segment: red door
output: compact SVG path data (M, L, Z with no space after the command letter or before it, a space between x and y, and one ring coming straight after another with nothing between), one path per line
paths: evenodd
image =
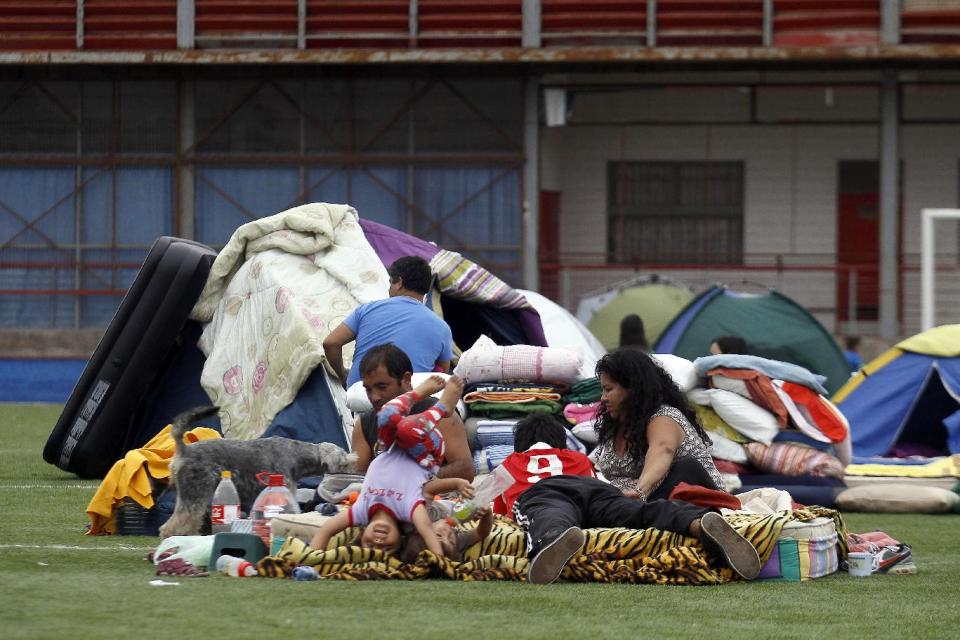
M837 209L838 231L838 265L837 308L839 321L873 321L878 319L879 303L879 194L875 191L871 193L839 193ZM850 316L851 288L853 289L855 318Z
M839 321L875 321L879 319L879 206L880 172L879 162L854 160L838 162L837 239L838 244L837 253L838 272L837 283L837 315ZM901 262L902 232L902 199L897 215L899 245L897 251L897 265ZM902 312L902 279L899 288L901 299L898 305ZM850 314L851 296L853 300L855 317ZM902 163L899 176L903 176Z
M540 294L557 301L559 294L559 282L557 265L559 261L559 213L560 191L540 191L539 239L538 248L540 268Z

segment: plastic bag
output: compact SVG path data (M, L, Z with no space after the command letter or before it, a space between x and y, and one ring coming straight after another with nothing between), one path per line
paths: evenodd
M153 553L153 562L158 565L160 561L178 559L196 567L204 567L208 565L216 536L209 536L172 536L162 540Z

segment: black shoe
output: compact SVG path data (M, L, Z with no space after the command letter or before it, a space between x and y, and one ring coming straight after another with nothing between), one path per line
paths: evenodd
M577 527L571 527L561 533L551 542L541 549L534 558L530 560L527 573L527 582L534 584L550 584L558 578L567 562L583 547L586 537L583 531Z
M751 543L742 536L719 514L715 512L709 512L700 519L700 527L701 531L699 539L704 548L714 559L723 563L745 579L750 580L756 578L761 569L761 565L758 553Z

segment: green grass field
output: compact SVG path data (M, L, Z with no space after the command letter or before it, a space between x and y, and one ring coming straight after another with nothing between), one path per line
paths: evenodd
M69 475L42 461L41 450L60 411L56 406L0 405L0 635L5 638L329 638L342 639L463 637L468 639L701 638L957 638L960 619L960 516L848 514L846 521L852 532L880 529L913 545L919 575L852 578L842 573L808 583L736 583L719 587L675 587L587 584L557 584L546 587L510 583L388 582L297 582L277 579L163 578L180 586L152 587L153 566L142 559L158 540L144 537L85 537L85 507L98 483Z

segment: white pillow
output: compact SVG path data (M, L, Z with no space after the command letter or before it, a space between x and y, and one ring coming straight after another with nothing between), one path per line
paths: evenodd
M363 413L369 411L373 408L364 389L362 381L357 381L349 387L346 393L346 407L355 413ZM431 372L418 372L412 374L411 383L413 387L417 386L429 377L435 375L447 379L450 374ZM466 412L465 407L461 400L457 402L457 411L460 416L464 416ZM442 390L432 396L439 398L442 393Z
M732 378L718 374L711 377L712 387L731 392L748 399L751 399L747 386L746 381L739 379Z
M665 354L651 354L651 356L671 377L682 392L687 392L699 385L700 379L696 369L691 361L673 354L663 353Z
M519 379L542 382L554 382L572 384L580 380L580 372L583 362L583 354L568 349L525 345L498 346L488 337L482 334L470 349L462 354L454 371L466 383Z
M752 440L769 445L780 431L776 416L749 400L729 391L717 389L705 390L710 399L710 405L714 410L729 426Z
M711 432L708 434L712 442L710 449L712 457L737 463L744 464L748 463L747 453L743 445L735 442L718 433Z
M703 406L711 406L711 398L707 389L697 387L689 390L685 394L688 401L695 404Z
M598 435L594 427L594 423L592 421L579 423L571 428L571 431L577 439L588 444L597 444L598 440Z

